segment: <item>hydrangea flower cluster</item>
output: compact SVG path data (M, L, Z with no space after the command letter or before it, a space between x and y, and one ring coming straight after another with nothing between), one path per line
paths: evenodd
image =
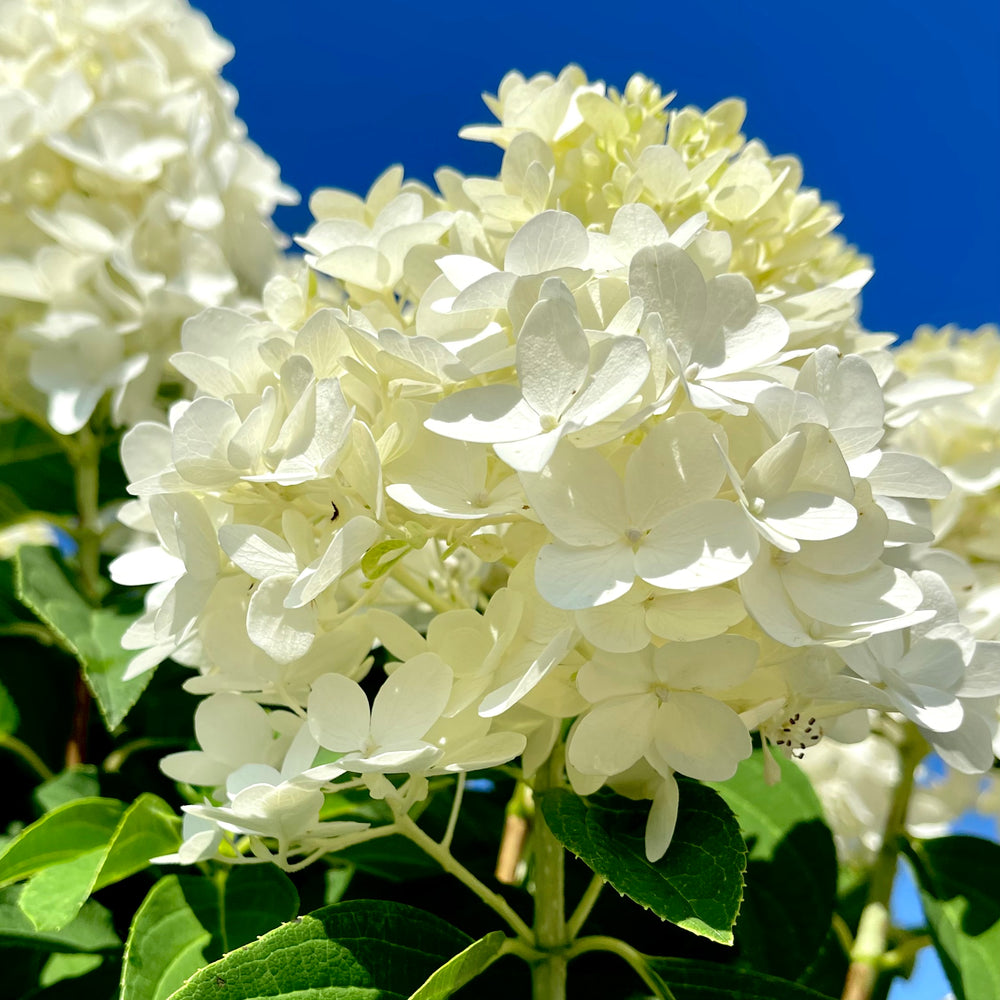
M278 265L279 240L269 220L276 204L293 202L297 195L279 182L277 165L246 139L245 126L233 115L237 94L218 75L233 51L184 0L5 0L0 25L0 391L8 407L45 419L60 434L75 433L87 422L99 400L110 390L114 423L127 425L154 415L151 406L162 383L179 381L166 362L177 347L181 321L208 306L235 306L256 297Z
M808 775L822 802L826 819L834 835L839 857L846 863L862 866L871 864L881 845L894 787L900 779L901 767L900 757L894 738L874 731L856 744L826 740L812 752L803 756L801 765ZM915 838L943 837L963 815L981 805L983 777L949 769L937 774L925 763L917 769L916 781L906 815L906 830Z
M939 330L923 326L893 354L906 380L889 393L896 405L892 416L893 440L897 446L923 456L945 472L953 485L949 497L933 503L934 550L923 557L926 562L940 565L960 603L962 618L979 638L1000 639L1000 544L993 529L1000 521L1000 330L988 325L971 332L948 326Z
M984 326L972 333L949 326L939 330L924 326L892 353L897 370L887 383L889 439L894 446L923 456L947 474L952 487L947 497L932 501L933 542L913 547L913 565L936 571L949 587L947 616L974 637L987 640L1000 639L1000 554L994 528L1000 521L1000 336L995 326ZM891 740L875 734L857 743L826 742L822 751L803 761L820 794L844 855L857 859L877 848L888 795L899 769L899 755ZM917 785L911 809L911 826L918 835L937 835L969 808L996 813L996 778L970 773L988 769L991 755L1000 755L1000 729L996 721L997 699L984 692L982 697L963 699L969 724L981 729L975 759L951 744L964 730L939 738L938 748L949 765L942 779ZM992 754L985 747L984 731L993 731Z
M122 518L157 535L157 544L119 557L111 571L120 584L151 584L146 612L125 637L137 674L169 656L197 670L186 687L206 697L196 717L201 750L166 758L167 774L208 790L204 804L189 806L182 858L273 859L289 868L376 832L324 820L324 791L363 787L399 815L425 795L433 776L520 762L530 776L564 738L568 777L581 795L605 786L651 803L645 846L651 860L668 850L679 802L675 774L723 782L751 752L753 731L770 751L798 756L872 707L906 715L933 741L951 740L976 761L990 750L969 699L1000 695L1000 644L978 641L958 623L941 576L914 563L912 549L933 539L928 501L948 493L948 479L924 460L887 445L884 382L893 369L883 344L857 326L857 294L870 271L832 230L839 216L800 184L800 165L740 136L741 104L670 112L656 85L635 76L621 95L570 67L557 77L508 75L490 104L501 124L465 130L504 148L499 178L436 174L440 195L390 169L364 197L322 189L310 201L316 222L301 239L308 268L335 281L342 297L317 297L307 276L274 278L261 316L215 307L186 322L174 365L198 387L195 399L175 404L168 424L141 422L124 437L123 457L134 497ZM374 651L385 661L385 680L371 674Z

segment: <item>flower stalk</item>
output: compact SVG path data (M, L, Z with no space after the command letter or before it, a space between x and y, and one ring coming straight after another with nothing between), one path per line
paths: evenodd
M884 958L891 923L889 905L897 868L901 839L905 834L905 822L914 786L916 768L929 750L927 743L914 725L907 723L899 748L900 772L887 816L880 847L872 869L868 899L861 916L850 956L851 960L841 1000L868 1000L872 997L879 974L884 967Z
M564 850L547 825L538 800L547 789L559 786L562 769L562 748L559 744L547 763L540 768L534 782L536 801L531 834L535 911L533 927L536 945L546 956L532 966L532 1000L564 1000L566 995L568 930L565 915L565 857Z

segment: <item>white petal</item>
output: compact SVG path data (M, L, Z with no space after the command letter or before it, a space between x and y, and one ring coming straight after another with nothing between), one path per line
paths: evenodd
M289 663L304 656L312 645L317 628L315 611L309 606L295 609L285 608L284 601L295 578L289 575L269 577L257 585L249 603L247 615L247 634L252 642L279 663Z
M496 732L472 741L446 753L446 758L457 757L457 762L445 764L444 770L449 772L477 770L494 767L510 761L523 752L526 744L526 738L523 734L510 732Z
M693 642L668 643L656 650L654 656L657 672L662 682L672 688L700 690L722 690L742 684L752 673L759 654L759 648L756 642L738 635L721 635Z
M127 552L113 560L109 567L111 579L116 583L123 586L138 586L161 582L180 576L186 570L183 561L167 553L159 546L150 546Z
M757 535L750 526L738 505L725 500L712 500L688 505L671 514L647 535L635 554L636 573L650 584L670 589L692 590L720 584L740 576L751 566L758 547Z
M648 630L659 638L679 642L688 642L719 635L746 617L746 610L738 592L722 588L683 593L658 595L646 605L645 614Z
M966 670L962 683L957 692L961 697L987 697L1000 695L1000 641L977 641L974 655Z
M879 564L860 573L838 576L818 574L797 565L793 562L786 567L782 575L785 588L797 606L809 616L835 625L856 626L895 618L918 608L923 598L916 584L904 572Z
M545 211L526 222L511 239L505 257L504 270L519 275L532 275L567 267L582 267L589 251L589 239L585 228L576 216L560 211Z
M529 473L540 473L549 461L567 429L565 425L560 425L550 431L517 441L498 443L494 445L494 450L498 457L515 471Z
M586 640L601 649L619 653L637 652L649 645L650 631L646 624L646 596L652 592L639 583L627 594L611 603L576 611L576 621Z
M725 477L725 469L718 451L715 435L716 425L699 413L686 413L668 419L652 429L626 465L625 488L630 521L636 528L649 529L658 524L671 512L692 503L709 500L715 496Z
M364 747L369 737L369 724L370 720L368 699L358 684L339 674L324 674L313 681L308 702L308 724L311 733L321 745L336 752L352 752Z
M540 594L555 607L567 610L577 610L607 603L626 593L635 581L635 555L624 540L617 544L600 547L571 547L558 542L543 547L537 558L535 566L535 584Z
M792 538L806 540L825 540L839 537L853 530L858 520L858 512L852 504L838 497L820 493L796 492L766 502L760 519L769 527Z
M540 415L558 419L582 386L588 374L590 359L590 348L573 304L561 298L547 298L537 302L528 313L518 337L516 351L516 368L525 401Z
M629 696L604 702L594 708L577 723L568 747L568 758L574 767L584 774L614 775L626 770L640 758L651 741L651 735L656 716L656 697L649 695Z
M482 718L491 718L501 714L518 702L539 684L553 667L559 663L569 650L575 635L574 630L569 628L555 636L522 674L506 684L492 691L484 697L479 706L478 713Z
M543 429L539 416L524 399L517 387L505 385L492 385L464 390L447 397L436 404L424 425L430 430L447 438L473 442L493 443L519 440L541 433Z
M913 455L894 452L884 452L875 468L866 476L874 493L897 497L940 499L947 497L951 490L951 484L947 476L924 459Z
M700 780L721 781L732 777L739 762L752 753L752 741L745 725L735 711L722 703L704 695L686 692L673 692L668 701L661 704L656 716L655 745L658 752L670 766L681 773Z
M284 539L272 532L254 525L223 525L219 530L218 536L220 546L235 564L257 581L276 574L288 575L297 573L298 566L291 548Z
M679 805L679 790L675 779L672 775L663 779L654 796L647 821L645 833L645 851L647 859L654 863L664 856L674 834Z
M691 362L692 352L691 345L701 325L707 302L706 284L697 265L685 251L669 243L640 249L632 259L629 271L629 292L643 299L647 314L656 312L660 314L667 335L675 344L684 364Z
M248 763L263 763L273 734L273 728L264 709L249 698L237 694L221 693L206 698L195 711L195 732L201 746L209 756L227 764L230 771Z
M289 590L285 603L286 608L299 608L306 605L336 581L362 557L367 550L382 534L381 525L369 518L360 516L351 519L334 535L323 554L300 573Z
M373 702L371 730L374 741L380 746L421 739L440 717L449 699L453 677L451 669L434 653L423 653L401 665L384 682Z
M584 546L601 546L615 544L622 540L628 524L623 484L610 464L594 449L580 450L564 445L554 453L546 468L537 474L521 473L520 478L529 502L546 527L559 539L569 545Z
M583 697L594 704L603 701L628 695L638 695L649 691L657 683L657 677L647 656L631 655L619 657L591 660L584 664L577 673L577 686Z
M564 419L580 427L592 425L612 415L633 398L640 389L650 370L649 356L644 341L637 337L614 337L598 345L593 350L594 373L591 380L564 414Z

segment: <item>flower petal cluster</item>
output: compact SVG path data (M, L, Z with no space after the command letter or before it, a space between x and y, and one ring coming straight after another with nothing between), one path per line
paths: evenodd
M42 0L12 0L4 5L0 53L0 345L3 355L0 391L8 407L43 418L60 434L79 431L108 392L114 423L127 425L150 416L160 383L179 381L168 365L183 320L205 307L252 303L279 264L277 234L268 220L276 205L292 203L298 196L279 181L277 165L247 140L245 126L233 115L237 95L218 75L233 51L184 0L50 3Z
M137 674L169 655L194 669L188 688L249 721L238 762L213 743L167 768L201 770L217 798L191 815L229 833L241 830L288 865L309 858L317 843L315 793L361 788L399 814L428 792L428 777L514 761L531 775L568 727L567 774L581 795L604 785L652 803L645 847L651 860L667 851L678 807L677 775L725 781L750 751L753 731L773 750L799 757L842 718L868 706L908 715L974 764L989 750L990 732L968 723L998 680L993 648L959 627L942 575L916 558L932 539L930 501L948 493L947 477L886 439L886 359L855 326L856 292L865 273L861 259L830 234L835 213L798 187L798 165L740 137L741 108L667 112L656 87L636 77L619 96L570 67L557 78L507 76L494 103L501 125L470 132L505 149L498 179L438 172L438 194L389 170L362 199L327 189L313 197L317 222L303 238L308 266L343 283L344 298L331 304L300 278L278 277L264 291L264 316L215 307L187 321L174 363L196 386L196 398L174 405L168 423L140 422L126 434L122 451L134 498L122 518L156 533L158 545L113 564L116 580L152 583L145 613L125 636ZM299 721L287 755L255 748L247 703L259 704L274 729ZM216 850L210 827L192 827L192 844Z

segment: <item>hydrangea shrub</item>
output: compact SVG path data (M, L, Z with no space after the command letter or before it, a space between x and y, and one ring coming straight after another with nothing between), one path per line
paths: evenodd
M7 405L30 414L28 383L48 396L47 422L62 436L118 424L128 493L114 534L96 522L94 452L73 451L83 537L69 576L40 549L19 552L15 595L76 659L113 730L133 705L186 696L196 740L159 764L184 799L181 831L166 803L147 792L130 805L72 793L0 853L0 882L30 881L9 902L37 931L69 931L91 893L147 864L193 866L159 878L134 917L123 959L119 996L190 999L262 989L255 962L268 963L272 996L328 997L365 987L422 1000L450 995L508 953L527 961L536 1000L566 996L568 962L594 950L623 958L651 994L870 997L882 969L901 973L921 945L889 928L885 914L902 839L921 880L928 923L959 993L974 997L987 944L957 935L939 878L969 879L948 838L923 842L978 798L996 749L1000 681L995 532L983 515L996 496L996 332L962 338L922 331L902 350L860 326L860 296L872 265L837 234L838 210L803 185L800 163L742 135L743 103L681 109L642 75L618 92L570 65L557 76L508 74L487 103L497 122L462 131L503 151L496 178L438 171L435 190L390 167L362 197L330 187L315 191L301 258L279 262L267 215L289 193L231 116L235 98L216 75L228 49L182 5L21 4L0 42L16 53L1 100L18 111L0 149L11 178L9 252L0 257L5 346L12 358ZM399 874L430 859L494 911L480 940L400 903L351 897L350 872ZM670 924L736 950L741 971L689 961L684 939L661 959L600 930L605 882ZM85 852L46 858L45 838L76 823L103 853L70 905L57 884L92 863ZM475 811L490 811L495 877L456 856ZM815 899L808 919L783 933L770 890L794 879ZM860 873L861 908L837 902L835 843L799 762L815 781L844 860ZM324 865L328 908L276 928ZM915 777L929 751L951 771L936 785ZM318 940L353 960L304 960ZM567 915L566 879L591 876ZM782 933L797 944L775 954L763 942ZM116 555L99 579L100 538ZM985 840L977 864L1000 867ZM173 382L183 396L158 415Z

